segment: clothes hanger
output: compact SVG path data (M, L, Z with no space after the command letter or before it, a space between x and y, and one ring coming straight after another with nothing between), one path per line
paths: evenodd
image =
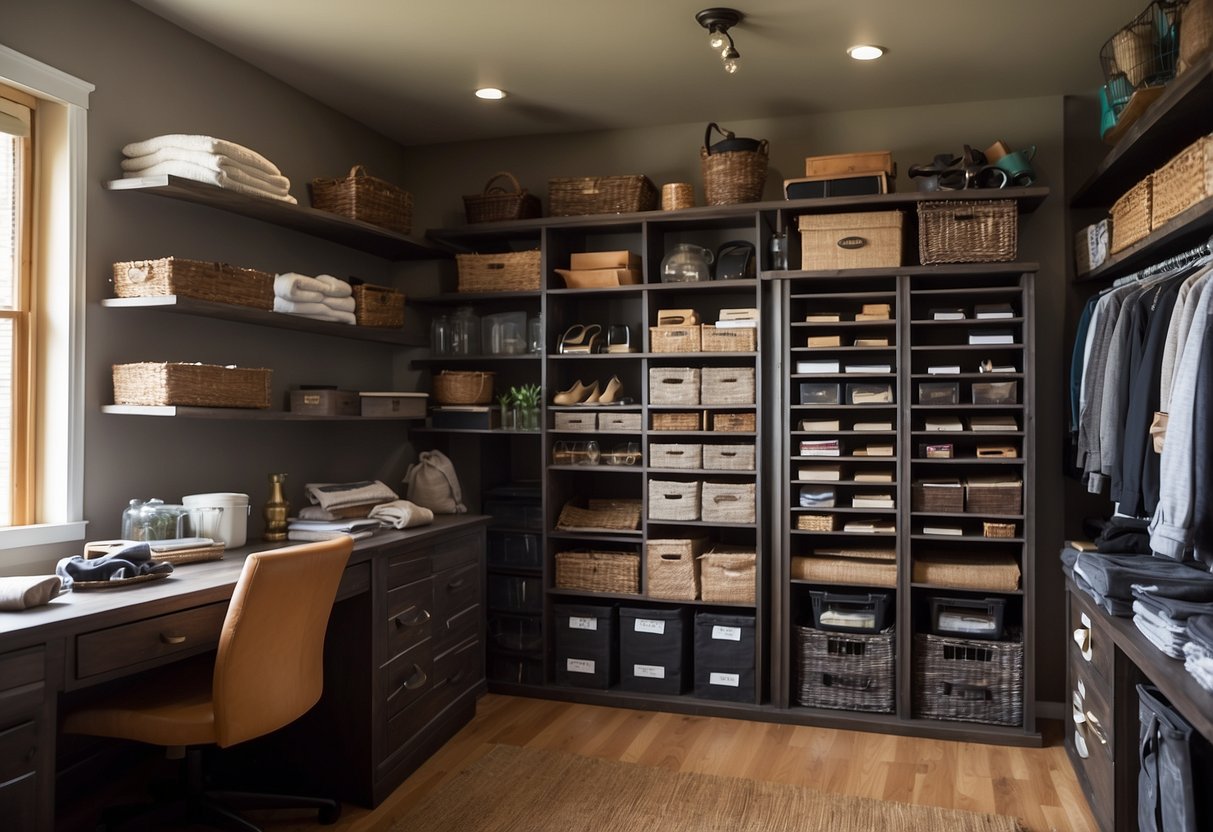
M1199 246L1168 258L1160 262L1146 267L1132 274L1119 278L1113 282L1111 289L1137 282L1146 282L1156 278L1163 279L1189 267L1202 265L1207 262L1213 262L1213 235Z

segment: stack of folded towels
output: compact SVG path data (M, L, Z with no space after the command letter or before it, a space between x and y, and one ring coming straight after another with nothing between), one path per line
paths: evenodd
M433 511L400 498L381 481L360 481L362 482L327 484L307 484L304 491L312 504L301 509L297 518L291 518L288 524L288 539L296 541L324 540L344 534L358 539L369 537L377 528L386 527L400 529L433 523Z
M254 151L234 142L201 135L169 134L126 145L122 151L127 158L121 163L124 179L166 174L203 182L246 194L297 204L297 200L289 194L290 182L272 162Z
M350 284L329 275L324 274L313 277L292 272L276 275L274 283L274 311L298 316L349 324L356 324L355 303Z

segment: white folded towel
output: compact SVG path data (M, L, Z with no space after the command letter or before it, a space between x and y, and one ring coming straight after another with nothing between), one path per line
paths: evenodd
M356 319L354 313L333 308L324 303L295 302L276 296L274 300L274 311L282 313L349 324L356 324Z
M284 273L275 276L274 293L277 297L291 301L311 303L323 303L328 296L323 292L326 284L312 277L295 273Z
M350 297L352 294L352 288L349 283L327 274L321 274L315 278L326 286L324 290L325 294L334 297Z
M124 172L136 172L143 171L165 162L177 161L186 162L219 172L227 173L235 179L255 187L261 187L272 192L285 194L289 192L290 180L284 176L270 173L226 156L177 148L165 148L147 155L123 160L120 165Z
M220 154L242 163L262 170L272 175L281 175L281 171L271 162L260 154L246 147L230 141L201 135L175 134L166 134L143 141L128 144L121 149L124 155L131 158L148 155L164 148L175 148Z
M379 520L383 525L400 529L429 524L433 522L434 514L432 510L415 504L407 500L398 500L374 506L369 513L369 518Z
M46 604L63 590L62 579L56 575L40 575L36 576L22 576L0 577L0 611L15 611L40 606Z
M161 163L140 171L128 171L123 174L124 178L137 178L156 175L174 175L184 178L216 185L226 189L251 195L297 204L296 198L289 194L275 193L237 179L226 172L212 170L188 162L170 161Z
M322 302L325 306L337 311L354 313L356 308L356 303L354 297L339 297L325 296Z

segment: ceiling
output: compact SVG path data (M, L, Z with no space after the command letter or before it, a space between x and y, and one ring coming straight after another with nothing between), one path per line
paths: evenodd
M736 75L726 74L694 17L710 0L315 0L133 0L148 9L406 145L662 124L738 120L832 111L1092 92L1101 81L1098 56L1102 42L1144 8L1146 0L1019 0L1015 2L927 0L735 0L745 19L731 31L742 60ZM855 43L876 43L889 49L884 58L872 63L853 62L844 50ZM510 92L505 102L479 101L471 91L487 84Z

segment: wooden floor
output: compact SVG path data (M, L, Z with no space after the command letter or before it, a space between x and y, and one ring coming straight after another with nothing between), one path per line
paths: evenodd
M1018 816L1028 832L1095 832L1096 828L1063 747L1055 727L1044 748L1030 749L911 738L809 727L610 708L488 694L479 703L477 717L374 811L347 806L336 830L343 832L387 832L407 808L496 743L553 750L670 769L736 776L796 784L841 794ZM267 832L317 831L314 822L265 822Z

